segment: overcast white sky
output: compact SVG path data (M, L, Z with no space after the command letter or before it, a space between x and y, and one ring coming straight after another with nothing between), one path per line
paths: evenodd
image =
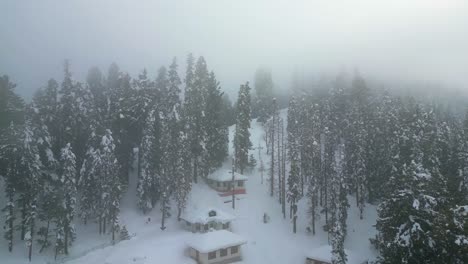
M45 1L29 0L0 0L0 74L9 74L17 84L19 93L26 96L46 82L51 76L61 80L63 58L70 58L75 78L84 80L87 70L95 64L106 72L109 64L115 60L123 71L129 71L133 76L146 66L153 77L158 67L168 64L173 56L177 56L183 65L188 52L205 56L209 67L215 71L224 89L237 90L240 83L251 80L255 69L260 65L267 65L272 68L276 85L287 88L292 69L296 69L317 74L357 68L365 75L386 79L399 78L406 80L441 81L451 85L468 88L468 0L290 0L286 1L262 0L181 0L153 1L109 0L104 1L90 0Z

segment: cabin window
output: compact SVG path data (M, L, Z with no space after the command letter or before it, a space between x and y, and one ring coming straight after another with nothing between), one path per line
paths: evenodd
M238 253L238 246L235 246L231 247L231 254L234 254Z
M198 223L195 224L195 229L198 230L200 230L200 224Z
M227 248L225 249L221 249L220 252L220 256L223 257L227 256L227 252L228 252Z
M209 252L208 255L208 259L211 260L216 258L216 251L211 251L213 252Z
M243 187L243 181L238 181L238 187Z
M207 223L206 225L205 223L204 228L205 229L203 230L208 231L209 228Z

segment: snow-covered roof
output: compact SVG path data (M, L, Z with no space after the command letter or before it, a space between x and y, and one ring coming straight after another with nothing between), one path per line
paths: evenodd
M220 169L216 171L210 174L209 174L207 178L216 181L223 182L232 181L232 170ZM244 181L248 179L248 177L244 175L234 172L234 180L239 180Z
M311 251L306 254L306 257L312 259L331 263L332 253L332 247L328 245L323 245L325 246L318 247ZM364 259L353 254L348 250L344 249L347 257L347 263L352 264L358 264L363 263Z
M241 245L247 243L245 239L238 235L228 231L224 230L216 230L218 231L213 231L201 234L195 234L190 241L189 239L187 245L201 253L206 253L218 250L224 248Z
M205 224L212 221L224 223L230 222L236 218L232 215L215 208L206 208L208 209L200 210L190 210L184 213L181 217L182 219L191 223L198 223ZM210 217L210 212L215 212L215 215L211 216Z

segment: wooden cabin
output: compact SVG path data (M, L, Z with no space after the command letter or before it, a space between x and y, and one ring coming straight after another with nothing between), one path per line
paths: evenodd
M197 232L202 233L207 232L210 230L231 230L231 223L235 218L235 217L221 210L213 208L209 208L202 210L190 210L184 213L181 217L183 223L183 227L188 230L195 233Z
M246 192L245 183L248 179L248 177L244 175L234 172L234 181L232 171L223 169L220 169L208 175L206 181L209 186L219 192L220 196L225 196L232 195L232 191L236 194L245 194Z
M190 257L192 258L200 264L219 264L221 263L226 264L241 261L242 259L241 248L247 241L240 236L231 232L224 230L219 230L195 235L188 243L189 249L188 249Z

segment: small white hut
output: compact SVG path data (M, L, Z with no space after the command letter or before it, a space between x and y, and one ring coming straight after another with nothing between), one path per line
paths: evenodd
M198 235L196 235L188 242L189 250L189 255L200 264L206 264L221 263L225 264L239 261L242 259L241 250L241 246L248 242L238 235L225 230L219 230L217 231L213 231Z
M214 208L208 208L204 210L190 210L184 213L181 217L183 221L184 227L188 230L194 232L206 232L210 230L231 230L231 222L236 218L230 214Z
M221 196L227 196L232 194L233 191L236 194L245 194L246 192L245 185L245 181L247 181L248 177L244 175L234 172L234 182L233 179L232 171L224 169L220 169L208 175L206 180L208 184L214 189L219 192Z
M332 263L331 258L332 260L332 247L328 245L326 245L315 249L309 252L306 256L306 264L330 264ZM347 263L352 264L359 264L367 262L362 258L358 256L347 250L345 250L346 255L348 260Z

